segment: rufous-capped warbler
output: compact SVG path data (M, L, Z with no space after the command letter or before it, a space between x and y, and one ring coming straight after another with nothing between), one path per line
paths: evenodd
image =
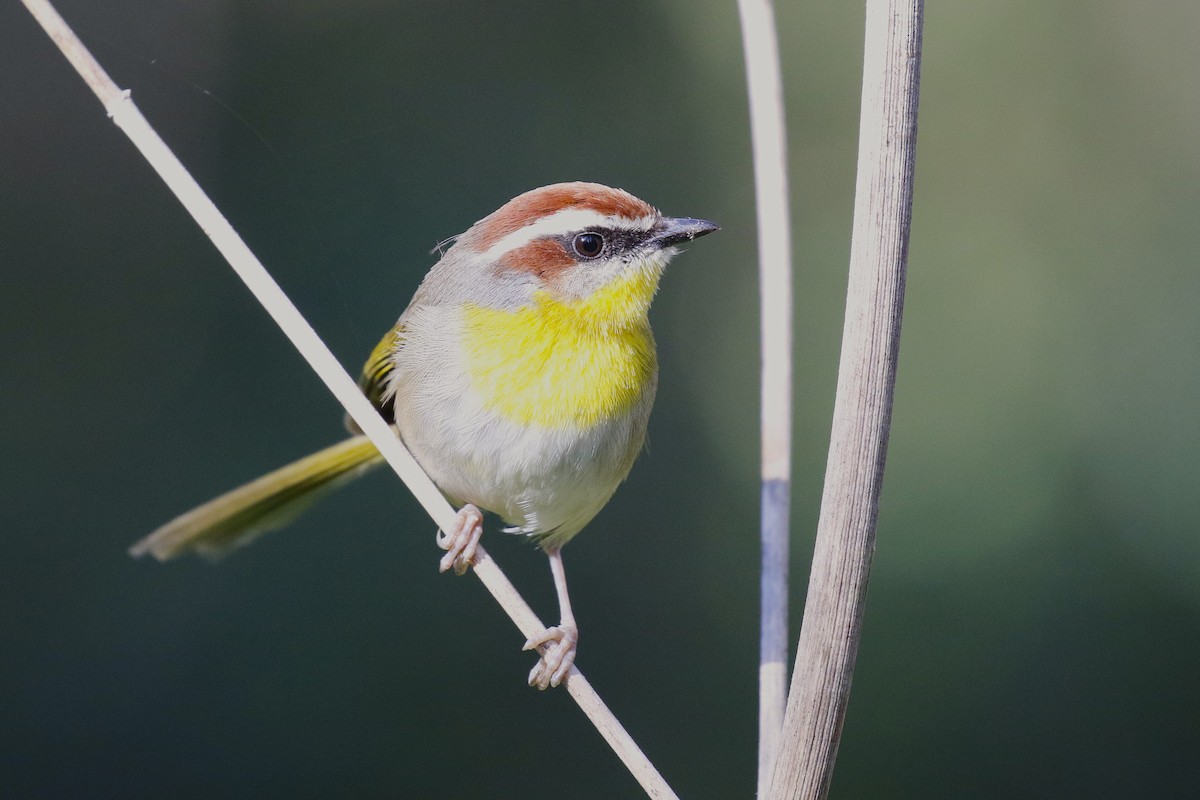
M567 590L560 549L597 514L627 475L642 446L657 384L657 360L647 313L665 267L679 244L718 229L706 220L666 217L628 192L593 183L575 182L550 185L521 194L462 233L429 271L404 313L371 353L359 383L364 392L394 425L407 448L449 500L462 508L441 542L447 551L439 566L462 574L470 564L482 531L482 509L496 513L509 526L503 530L533 536L549 556L560 608L560 623L526 643L526 649L548 645L528 681L541 689L560 684L574 662L578 633ZM383 462L367 437L358 435L261 477L172 520L130 548L133 555L149 553L163 561L191 550L214 558L292 520L318 496Z

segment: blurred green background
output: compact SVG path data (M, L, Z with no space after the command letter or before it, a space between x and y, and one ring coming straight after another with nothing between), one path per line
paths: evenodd
M0 781L10 797L519 797L541 789L576 798L636 797L639 790L563 692L529 691L520 636L474 580L437 575L432 525L391 475L378 473L222 564L133 562L124 548L175 513L340 436L340 410L17 2L0 6L0 444L5 470L0 538ZM893 430L864 636L833 797L1193 797L1200 782L1200 356L1200 3L934 2L928 6L907 308ZM673 264L653 313L663 369L648 451L610 505L566 552L582 639L579 664L683 798L752 797L755 766L757 623L757 302L751 174L737 14L732 2L472 3L65 0L59 6L352 371L396 317L433 259L428 251L521 190L580 177L625 187L672 214L714 218L724 227ZM862 4L780 4L796 240L796 409L793 638L797 630L828 440L849 244L862 38ZM491 534L487 545L543 616L556 611L545 561L523 541Z

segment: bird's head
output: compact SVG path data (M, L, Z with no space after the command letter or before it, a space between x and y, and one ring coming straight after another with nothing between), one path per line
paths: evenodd
M593 322L618 324L645 315L666 263L677 253L676 245L719 229L714 223L699 219L664 217L657 209L625 191L594 183L574 182L545 186L519 195L477 223L459 237L442 262L456 274L445 278L459 285L459 295L492 308L513 311L542 302L577 310Z

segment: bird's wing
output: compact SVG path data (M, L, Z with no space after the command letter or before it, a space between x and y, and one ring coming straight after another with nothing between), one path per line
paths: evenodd
M395 364L395 352L402 346L404 339L404 325L399 323L385 334L373 350L365 363L358 381L358 385L365 395L389 423L394 423L395 417L392 402L394 388L391 384L391 377ZM358 432L357 426L347 417L345 426L353 432Z

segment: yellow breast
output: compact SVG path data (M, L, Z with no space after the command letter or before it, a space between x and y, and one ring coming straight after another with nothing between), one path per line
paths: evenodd
M465 306L463 345L472 388L482 399L486 408L516 423L556 429L573 427L586 428L633 408L650 384L656 369L655 345L646 315L658 282L659 270L638 270L582 300L559 301L544 291L535 292L532 304L514 312L469 305Z

